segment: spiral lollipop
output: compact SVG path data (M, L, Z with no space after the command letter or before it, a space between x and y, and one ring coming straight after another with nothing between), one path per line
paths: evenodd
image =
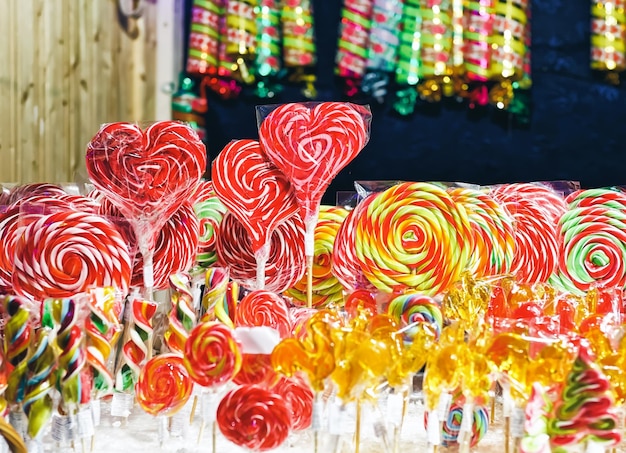
M122 347L122 354L121 363L116 375L116 382L115 387L117 391L122 392L133 390L142 367L152 354L151 347L151 341L153 330L152 321L157 309L156 303L136 298L130 302L130 307L129 326L127 327L129 334L129 338Z
M603 206L609 209L626 210L626 193L618 190L601 188L599 189L587 189L575 191L567 196L564 201L567 203L569 209L582 208L597 206Z
M271 389L282 397L287 403L291 410L291 429L298 431L306 429L310 427L312 420L314 393L311 388L301 376L297 375L290 378L282 377L278 383Z
M193 389L193 384L181 357L173 354L162 354L151 359L142 367L135 388L136 401L144 411L152 415L172 415L179 411L188 401Z
M265 290L280 293L292 286L302 278L305 268L304 246L303 242L304 232L304 225L299 215L295 215L277 227L271 237L269 257L265 269ZM250 239L243 226L230 212L224 216L216 246L218 257L218 264L229 269L231 279L246 288L251 289L256 287L256 262Z
M194 211L199 221L199 232L198 251L196 257L196 262L199 267L206 268L214 264L217 260L217 255L215 250L216 238L218 237L220 225L223 217L226 212L226 207L220 202L212 188L212 184L208 181L205 181L199 185L195 195L193 206Z
M239 446L258 451L267 451L278 447L287 439L291 425L291 414L286 402L281 396L271 391L257 386L251 385L237 388L226 394L219 404L216 417L220 431L228 440Z
M458 279L467 265L471 248L471 227L465 209L456 203L444 190L432 184L424 183L403 183L377 194L358 221L355 241L357 254L363 272L370 282L383 291L392 292L396 289L410 288L427 295L433 295L443 291Z
M34 196L42 196L50 198L54 198L58 196L67 195L61 186L49 183L31 183L29 184L17 185L11 189L5 203L3 204L10 205L16 203Z
M86 364L86 356L84 346L84 332L77 324L77 312L76 302L72 299L48 299L44 304L44 310L49 312L56 330L55 342L60 353L58 359L58 366L62 371L60 385L63 402L67 408L75 408L81 401L84 392L81 374Z
M274 370L271 361L271 357L266 354L244 354L242 356L241 368L233 379L233 383L240 385L251 385L253 384L268 387L273 387L279 381L280 377Z
M410 340L413 338L418 329L424 325L433 332L436 338L438 338L443 327L443 316L440 307L434 299L417 293L412 293L399 296L393 299L389 305L388 312L392 317L404 326L408 328L404 336Z
M182 354L184 350L186 341L190 332L196 324L196 315L193 309L193 296L188 284L188 279L178 273L170 277L171 285L174 291L174 294L171 300L172 306L169 317L169 323L167 329L164 334L164 342L172 353Z
M86 360L92 371L94 388L98 398L113 392L113 378L107 364L113 349L117 343L121 330L120 319L121 305L116 299L114 289L109 287L95 291L89 303L89 314L85 321L86 349Z
M127 293L130 277L131 263L127 248L122 237L111 223L100 217L79 212L61 211L53 214L42 216L27 227L16 244L15 257L15 267L12 277L14 288L20 294L33 299L42 300L47 297L68 297L94 287L112 286L120 289L123 293Z
M340 302L343 297L343 287L332 273L333 253L335 240L341 225L348 213L345 209L336 207L322 206L320 212L315 230L315 247L313 267L312 292L312 306L317 308ZM299 304L306 304L307 279L303 279L285 293Z
M33 439L37 437L48 422L52 414L53 402L51 395L53 388L53 374L57 366L54 349L49 339L49 333L46 328L42 328L37 333L34 343L33 352L28 356L27 365L28 370L26 384L24 391L23 407L24 411L28 418L28 433Z
M249 293L240 302L236 310L235 323L236 326L265 326L274 328L279 333L281 338L286 338L290 336L291 330L291 324L288 305L282 298L274 293L263 290L258 290Z
M199 324L191 331L184 350L184 365L193 381L204 387L215 387L231 380L239 371L242 359L239 345L234 338L232 329L218 322L204 322Z
M454 201L463 205L467 212L472 229L474 249L471 254L467 269L477 277L500 275L509 271L514 255L514 247L515 243L512 219L504 209L489 195L483 192L466 188L456 188L447 190Z
M168 288L170 276L174 274L187 272L193 265L197 251L199 227L199 222L190 203L185 202L180 207L165 224L158 234L154 249L153 260L154 264L153 275L153 288L158 289ZM134 266L132 282L132 286L138 287L143 285L143 257L138 253Z
M498 186L492 189L490 193L497 201L508 202L528 203L541 208L544 215L548 217L550 221L557 223L562 215L566 212L568 208L566 200L559 194L550 188L540 184L528 183L515 183ZM512 214L514 211L514 205L512 208Z

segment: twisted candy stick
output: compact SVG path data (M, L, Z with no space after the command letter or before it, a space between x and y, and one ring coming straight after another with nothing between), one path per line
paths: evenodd
M416 293L412 293L399 296L392 300L388 308L388 313L395 319L403 325L407 327L405 338L412 340L420 327L419 324L426 324L433 332L436 338L438 338L443 328L443 315L439 306L435 300L427 296Z
M207 269L205 276L205 288L202 300L203 312L206 313L212 311L216 305L221 304L223 299L225 298L229 283L229 274L228 269L219 267L214 267Z
M112 351L117 342L121 328L119 317L122 308L116 299L114 288L109 287L96 290L92 293L92 297L89 303L90 314L85 321L86 347L86 360L92 371L95 396L99 397L111 394L113 390L113 378L107 364Z
M242 358L239 345L233 336L232 329L219 322L204 322L197 325L191 332L185 345L184 354L184 365L193 381L204 387L214 387L225 383L233 379L241 368Z
M186 341L190 332L196 323L196 315L193 309L193 295L189 287L187 278L180 274L175 274L170 277L172 287L175 292L171 300L172 306L169 317L169 323L164 335L164 341L172 353L182 354L184 350Z
M12 403L21 403L24 396L28 351L33 335L33 327L30 310L27 307L27 300L18 296L5 296L3 299L3 309L8 317L4 326L3 347L5 358L13 368L9 375L8 384L5 394L8 400Z
M53 405L53 401L50 394L53 389L53 374L57 364L54 349L51 343L48 329L44 328L37 331L37 336L34 343L34 349L27 362L28 374L27 378L23 403L23 409L28 418L28 433L31 438L36 438L49 420L52 414Z
M458 444L458 439L461 427L462 421L465 416L464 411L463 396L459 398L453 398L447 417L443 422L442 427L442 445L445 447L450 447ZM471 439L470 446L475 447L487 432L489 424L489 418L487 410L484 406L474 406L472 417ZM428 413L425 411L425 425L428 426Z
M392 292L396 289L412 288L427 295L433 295L445 290L460 277L467 264L472 249L470 224L465 209L454 201L444 190L433 184L423 183L402 183L376 195L358 221L355 241L357 254L363 272L370 282L383 291Z
M336 277L331 272L333 260L334 243L341 225L349 213L345 209L331 206L321 206L318 220L315 230L315 241L313 267L312 306L317 307L322 307L340 302L343 298L343 287ZM307 278L301 280L292 288L287 291L286 295L290 296L299 304L306 304Z
M140 299L133 299L130 304L131 311L127 328L129 333L129 340L123 345L122 352L122 362L116 375L116 382L115 386L116 390L122 392L132 390L136 382L142 367L152 354L151 347L151 339L153 331L152 323L152 319L156 312L157 308L157 304L153 302Z
M447 190L455 202L460 203L466 208L472 228L474 248L468 264L468 270L477 277L498 275L509 272L514 255L514 249L515 241L514 236L513 221L506 211L489 194L476 190L465 188L455 188Z
M199 267L206 268L217 262L217 255L215 250L216 238L218 237L220 225L223 217L226 212L226 208L217 197L213 189L211 181L203 181L198 187L194 195L193 209L199 221L199 234L198 251L196 257L196 262Z
M77 308L74 299L48 299L44 304L44 310L49 310L56 332L55 343L59 351L58 364L61 374L60 388L63 401L67 408L74 407L80 403L85 389L82 388L83 382L81 378L81 373L86 364L86 356L84 348L84 335L82 330L77 324Z

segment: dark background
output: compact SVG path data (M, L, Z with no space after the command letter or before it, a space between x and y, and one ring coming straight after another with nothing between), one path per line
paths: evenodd
M626 183L623 166L626 149L626 87L611 85L589 69L589 42L590 2L586 0L532 0L532 114L530 124L524 127L515 124L509 115L498 114L492 109L471 110L465 105L422 106L410 117L399 117L392 111L390 99L385 106L372 106L373 118L370 142L357 158L338 175L326 194L325 202L332 203L338 190L353 190L353 180L416 180L461 181L482 184L525 181L566 180L580 181L584 188ZM208 149L211 161L232 138L258 138L254 106L260 103L291 102L303 100L298 88L286 88L277 99L267 102L244 96L232 101L223 101L216 97L209 98L208 129ZM318 61L316 72L318 100L345 100L340 81L333 76L341 0L314 0ZM187 0L188 12L192 1Z

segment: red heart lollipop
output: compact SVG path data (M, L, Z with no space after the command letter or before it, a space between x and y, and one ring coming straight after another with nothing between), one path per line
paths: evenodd
M292 184L305 222L315 218L323 195L332 180L361 150L369 140L368 129L370 115L368 108L347 103L325 102L310 106L298 103L281 105L270 113L260 125L259 134L263 151L274 164L285 174Z
M257 280L259 289L263 287L265 280L265 264L269 258L270 248L270 238L276 227L296 213L298 206L291 187L287 179L261 152L259 142L252 140L235 140L228 144L214 161L212 168L212 178L214 190L220 200L240 221L249 233L257 264Z

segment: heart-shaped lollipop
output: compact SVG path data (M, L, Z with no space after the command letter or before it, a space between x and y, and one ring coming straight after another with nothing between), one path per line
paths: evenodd
M242 223L250 235L252 246L257 262L257 280L261 289L264 281L264 268L270 252L270 237L275 228L297 212L298 206L289 182L285 177L262 153L258 142L253 140L234 140L227 145L213 162L212 171L213 188L219 199Z

